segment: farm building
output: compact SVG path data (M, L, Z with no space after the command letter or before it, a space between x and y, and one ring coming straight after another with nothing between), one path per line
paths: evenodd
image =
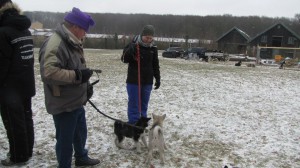
M261 59L277 59L275 60L279 61L282 59L287 57L292 58L300 58L300 36L283 24L281 23L277 23L268 28L264 31L260 33L250 40L249 43L250 50L249 51L250 56L257 56Z
M300 46L300 36L283 24L282 23L278 23L270 27L264 31L257 35L249 41L250 46L255 46L260 45L258 46L273 47L287 47L291 48L295 47L296 48Z
M236 27L234 27L231 29L216 40L218 44L218 50L221 50L226 53L237 54L246 54L247 49L248 41L250 38L248 34Z

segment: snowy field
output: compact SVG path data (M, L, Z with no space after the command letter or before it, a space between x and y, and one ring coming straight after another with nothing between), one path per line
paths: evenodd
M167 114L164 129L165 137L168 148L166 152L166 162L164 166L160 165L158 153L155 153L152 161L153 167L178 168L221 168L226 162L240 168L293 168L300 167L300 71L288 70L281 70L276 67L259 66L252 68L244 66L235 67L234 62L222 63L209 63L189 60L164 58L159 54L162 82L161 88L152 92L148 114ZM101 111L113 117L126 121L127 97L125 85L127 65L120 62L121 50L85 50L88 67L102 70L99 83L94 86L94 94L92 100ZM105 168L140 168L149 167L144 162L147 155L147 149L142 147L142 153L138 154L133 150L118 149L114 144L113 121L98 113L91 105L87 104L86 108L87 112L88 138L87 146L90 156L101 160L101 164L94 167ZM33 105L35 129L35 140L34 155L25 167L32 168L53 168L57 166L54 147L55 143L55 131L52 116L45 111L43 90L39 72L38 54L36 52L36 79L37 93L33 100ZM2 122L0 122L0 158L4 159L8 150L8 144ZM97 80L97 75L93 75L91 81ZM130 145L132 140L126 139L125 143Z

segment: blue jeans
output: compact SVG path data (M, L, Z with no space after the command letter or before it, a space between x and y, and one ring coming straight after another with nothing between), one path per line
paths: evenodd
M53 116L54 121L56 130L56 156L59 164L58 168L71 168L72 157L73 151L73 145L74 147L75 155L75 159L83 159L88 157L87 155L88 151L85 148L86 141L87 137L87 130L85 114L85 109L82 107L70 112L64 112Z
M137 121L141 116L146 117L147 117L148 104L149 102L152 89L152 84L148 85L142 85L141 88L141 114L139 111L139 104L138 89L138 85L134 84L131 84L127 83L126 89L127 87L128 101L128 107L127 111L128 115L128 123L133 124L137 122Z

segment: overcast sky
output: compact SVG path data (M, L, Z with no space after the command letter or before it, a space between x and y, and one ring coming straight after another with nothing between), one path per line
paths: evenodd
M75 0L11 0L18 4L23 11L40 11L63 12L71 11L72 7L77 7L86 12L97 13L120 13L133 14L137 13L156 14L188 15L198 15L202 16L211 15L217 15L230 14L234 16L256 16L279 17L283 17L294 18L296 13L300 13L300 0L228 0L145 0Z

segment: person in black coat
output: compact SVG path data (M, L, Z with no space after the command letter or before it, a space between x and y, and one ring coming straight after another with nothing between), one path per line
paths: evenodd
M124 48L122 57L121 58L122 62L127 63L128 65L127 79L126 81L127 85L126 86L128 97L128 107L127 111L128 115L128 123L135 124L141 116L147 117L147 113L148 105L150 99L150 95L152 90L153 81L155 78L154 89L158 89L160 86L160 74L157 47L154 43L153 37L154 33L154 27L151 25L146 25L143 29L140 35L135 36L132 41ZM138 90L140 86L140 91Z
M286 60L285 59L281 61L280 64L279 69L283 69L284 64L286 64Z
M5 166L9 166L28 161L32 156L33 152L34 138L34 130L31 105L31 100L35 93L34 65L33 42L31 34L28 29L32 22L25 16L20 14L20 10L17 5L9 0L0 0L0 93L1 117L6 130L9 143L9 150L7 159L1 161L1 164Z

